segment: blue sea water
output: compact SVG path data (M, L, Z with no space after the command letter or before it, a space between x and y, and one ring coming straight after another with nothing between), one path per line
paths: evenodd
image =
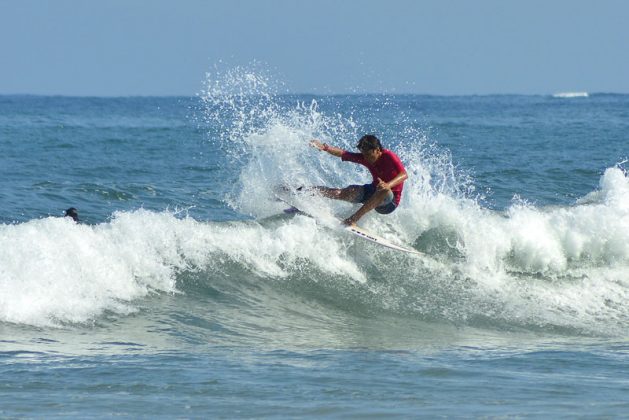
M91 98L0 95L0 417L330 417L506 417L623 418L629 411L629 183L625 169L629 142L629 96L609 94L538 96L280 95L259 75L237 71L209 79L197 97ZM390 216L368 215L360 222L367 229L425 252L423 257L400 254L347 235L303 215L285 215L272 193L275 185L343 185L368 182L367 171L307 147L313 137L350 150L363 133L375 133L403 159L409 174L400 208ZM352 212L352 206L312 197L319 210L341 216ZM64 208L77 207L81 224L62 217Z

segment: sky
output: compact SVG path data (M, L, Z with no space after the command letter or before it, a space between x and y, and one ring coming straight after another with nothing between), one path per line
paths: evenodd
M629 0L331 0L54 0L0 0L0 94L75 95L79 96L194 95L200 91L207 74L217 68L229 68L259 62L284 91L294 93L407 93L452 95L479 94L545 94L563 92L604 92L629 93Z

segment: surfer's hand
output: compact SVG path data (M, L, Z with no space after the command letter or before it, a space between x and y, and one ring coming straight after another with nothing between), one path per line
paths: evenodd
M325 146L324 144L317 140L312 140L310 143L311 146L316 148L322 151L324 150Z
M388 184L383 181L382 179L378 178L378 183L376 187L377 190L391 190L391 189Z

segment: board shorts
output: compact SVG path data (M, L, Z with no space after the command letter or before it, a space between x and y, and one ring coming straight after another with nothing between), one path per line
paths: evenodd
M365 203L372 197L376 190L376 186L372 184L366 184L362 185L352 185L349 187L358 187L361 191L354 202L357 203ZM388 214L393 212L397 207L394 201L394 195L392 191L389 191L387 195L379 206L375 208L375 211L381 214Z

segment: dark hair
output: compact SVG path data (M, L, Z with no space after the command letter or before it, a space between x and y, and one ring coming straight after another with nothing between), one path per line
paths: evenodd
M382 144L381 144L379 139L375 135L369 134L361 137L356 147L361 151L367 151L377 149L382 150L383 148Z
M79 222L78 213L77 209L73 207L69 208L70 209L65 210L65 217L71 217L75 222Z

